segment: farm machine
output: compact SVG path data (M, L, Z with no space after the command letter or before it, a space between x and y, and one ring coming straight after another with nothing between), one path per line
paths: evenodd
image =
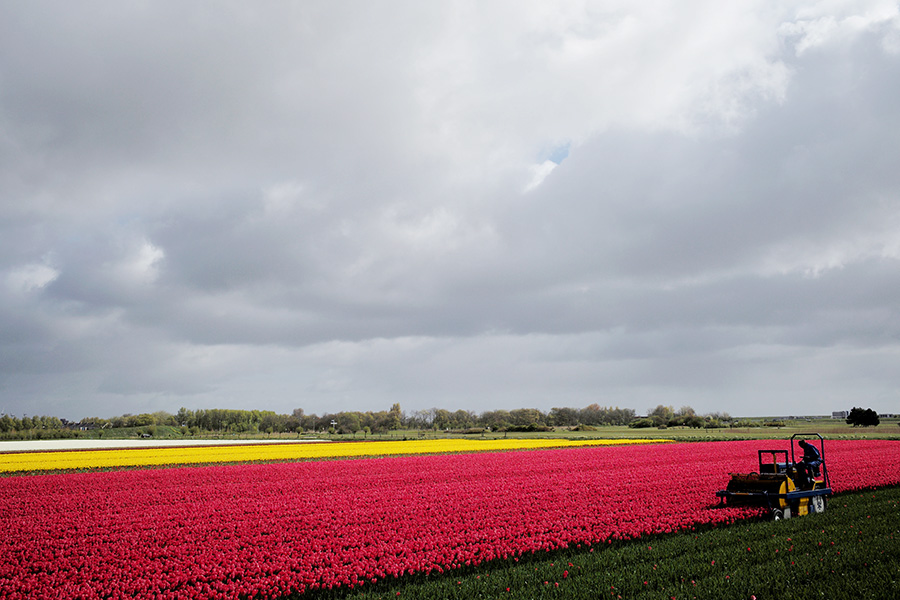
M790 437L790 450L758 450L759 472L743 473L732 473L726 489L715 492L721 502L731 505L757 505L769 508L775 520L816 513L825 512L826 497L832 494L824 450L824 438L817 433L798 433ZM800 460L796 460L794 443L796 438L804 449Z

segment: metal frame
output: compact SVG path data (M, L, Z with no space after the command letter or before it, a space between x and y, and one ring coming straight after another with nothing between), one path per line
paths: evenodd
M795 449L794 440L799 437L800 439L807 440L818 438L821 463L820 465L825 488L830 489L830 479L828 473L824 447L824 437L817 433L796 433L791 436L791 460L792 464L796 464L795 455Z
M787 459L788 455L788 450L759 450L758 455L759 473L785 473L788 463ZM773 459L771 463L763 463L763 455L771 455ZM778 462L775 455L784 455L784 462ZM771 471L763 468L768 465L772 465L773 469Z

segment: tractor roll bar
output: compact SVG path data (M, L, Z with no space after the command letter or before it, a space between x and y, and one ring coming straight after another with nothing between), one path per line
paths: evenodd
M824 439L822 435L818 433L811 432L807 433L796 433L791 436L790 440L791 462L796 465L795 454L795 447L794 442L796 437L805 440L811 439L814 440L817 438L819 442L819 447L822 471L825 487L830 487L830 480L828 475L827 466L824 449Z

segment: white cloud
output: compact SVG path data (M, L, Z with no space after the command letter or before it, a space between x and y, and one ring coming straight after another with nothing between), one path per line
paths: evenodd
M856 236L849 235L834 239L816 241L795 239L773 247L770 255L762 261L761 273L765 275L798 273L811 277L818 277L829 270L840 269L850 265L881 259L900 261L900 238L896 229L888 230L868 230L859 232Z
M114 269L123 282L138 284L151 284L158 278L160 264L166 255L164 251L147 240L141 240L133 251L114 267Z
M26 293L42 289L53 281L59 276L60 272L56 269L46 264L40 263L34 263L21 266L10 270L6 275L6 282L7 286L10 290L22 293Z
M781 28L782 34L789 38L796 38L795 47L797 55L801 55L812 49L819 48L835 44L845 44L870 31L882 31L883 27L888 26L882 42L886 49L891 49L900 21L900 8L895 1L888 0L868 0L863 2L855 1L849 2L845 1L821 2L799 8L795 21L784 23Z
M524 192L528 192L538 187L551 172L557 167L557 163L550 160L547 160L542 163L531 167L532 177L528 184L524 187Z

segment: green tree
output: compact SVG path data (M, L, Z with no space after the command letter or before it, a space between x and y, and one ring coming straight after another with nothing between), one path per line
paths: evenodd
M349 432L354 434L361 429L360 424L360 420L358 414L354 412L342 412L337 416L338 428L341 432Z
M451 427L455 429L467 429L473 427L476 419L474 414L469 411L460 409L452 413L451 418Z
M501 429L507 427L511 421L511 416L509 412L505 410L496 410L482 413L479 420L483 427L489 427L493 430Z
M272 411L262 411L260 414L260 421L256 426L259 430L267 433L278 432L286 432L288 429L287 423L288 417L285 415L279 414ZM250 421L247 421L247 426L253 427Z
M675 414L668 424L672 426L679 426L702 427L705 420L697 416L693 408L689 406L682 406Z
M596 403L593 403L579 410L579 423L586 425L598 425L603 423L606 415L606 409L602 408Z
M451 414L447 409L433 409L434 413L432 424L433 429L437 430L441 430L449 428L451 424Z
M434 408L414 411L406 417L404 424L407 428L414 429L430 429L434 420Z
M522 427L532 425L546 425L546 415L537 409L531 408L524 408L522 409L516 409L509 412L511 424L515 426Z
M8 432L12 431L16 429L14 419L7 414L3 414L0 418L0 432Z
M178 425L183 426L190 427L195 425L195 417L194 412L184 407L181 407L176 414L175 417Z
M648 416L657 427L670 424L668 423L673 420L675 415L673 407L669 406L658 405L656 408L650 411Z
M135 416L131 414L126 421L126 427L140 427L147 426L155 424L155 419L153 415L144 413Z
M388 413L389 420L385 424L385 428L389 430L394 430L402 428L403 415L400 403L394 403Z
M723 422L729 422L733 420L729 413L725 412L713 412L706 415L710 420L718 421Z
M285 427L286 427L285 431L290 432L298 432L302 431L301 420L293 415L286 416Z
M865 427L872 426L876 426L880 424L880 419L877 413L873 410L871 408L865 409L858 407L853 407L846 419L846 423L855 426L860 426Z
M159 411L152 413L155 425L172 426L179 425L182 423L176 421L175 416L170 413L166 411Z
M608 410L608 415L609 415L607 423L611 425L627 425L635 419L635 410L628 408L624 409L617 407Z
M57 417L53 416L44 417L43 424L45 428L57 430L62 429L63 425L61 420Z
M551 425L563 427L570 426L574 426L579 424L579 411L573 408L564 408L555 407L550 410L549 419Z

